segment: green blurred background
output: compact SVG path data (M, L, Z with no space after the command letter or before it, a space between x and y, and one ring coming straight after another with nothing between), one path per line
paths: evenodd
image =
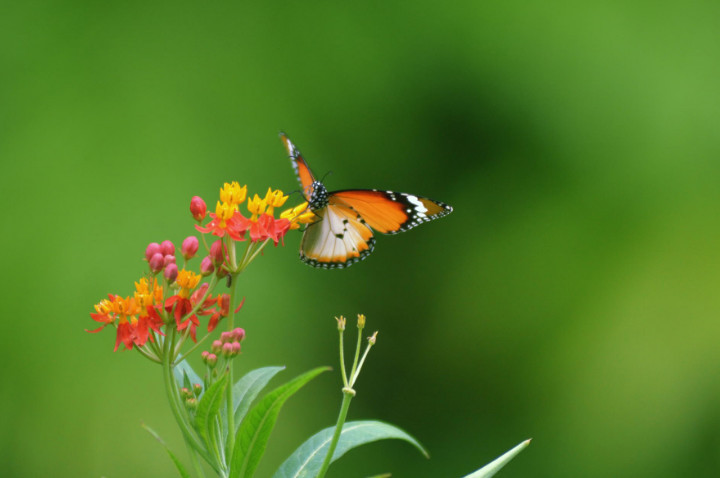
M406 428L431 450L429 462L404 443L386 442L352 452L332 470L333 477L361 477L390 470L397 477L460 477L530 436L534 443L500 474L505 477L720 476L720 161L720 39L718 2L385 2L339 3L49 2L6 3L0 10L0 179L4 205L2 359L0 453L2 476L176 477L172 463L139 423L151 424L186 460L185 450L165 401L159 369L133 352L113 353L114 333L88 335L91 307L109 292L127 295L144 269L143 252L148 241L181 240L193 231L187 205L194 194L213 204L222 182L236 179L261 194L269 186L295 191L297 185L276 133L284 129L296 143L329 188L374 187L427 195L455 206L453 215L400 236L380 238L371 258L345 271L314 270L297 260L298 234L289 235L284 248L271 249L241 277L240 290L247 300L239 321L248 331L240 368L287 364L284 380L317 365L337 365L334 315L364 313L380 336L360 379L350 418L379 418ZM334 421L341 396L338 373L323 375L292 399L283 411L258 475L265 476L307 436Z

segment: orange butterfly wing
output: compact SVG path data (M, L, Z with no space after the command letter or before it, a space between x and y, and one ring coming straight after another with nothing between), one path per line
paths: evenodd
M452 207L444 203L420 196L390 191L370 190L344 190L330 193L330 204L339 204L344 205L357 212L372 229L384 234L393 234L406 231L418 225L446 215L452 212Z
M281 140L286 149L291 160L292 165L298 179L303 189L303 193L307 200L310 200L313 190L312 185L315 180L314 176L308 166L299 150L297 148L284 133L280 132L280 136Z

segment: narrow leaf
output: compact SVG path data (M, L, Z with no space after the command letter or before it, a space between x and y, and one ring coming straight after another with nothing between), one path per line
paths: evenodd
M143 423L141 426L146 430L163 446L173 462L177 468L182 478L190 478L189 474L176 456L172 452L166 444L155 431Z
M400 439L406 441L414 446L428 458L427 453L419 442L401 429L386 423L368 420L348 422L344 425L333 456L332 461L334 462L350 450L358 446L385 439ZM304 443L281 465L272 478L289 478L316 477L321 468L331 442L335 427L329 427L315 434Z
M203 384L203 380L192 368L187 361L183 359L173 369L175 378L178 384L178 387L187 387L185 380L186 375L191 384Z
M201 436L210 448L210 425L218 413L222 400L223 395L227 382L227 374L224 374L220 379L208 388L202 396L198 404L195 417L196 427Z
M477 471L466 476L463 478L489 478L493 476L503 467L518 454L530 444L531 439L528 439L507 452Z
M311 380L321 373L331 369L328 367L321 367L310 371L277 388L268 394L257 404L248 413L236 432L235 447L232 453L229 478L247 478L252 476L260 461L279 413L285 401Z
M254 370L249 372L237 381L233 388L233 398L235 414L234 421L238 428L253 401L272 378L285 367L276 367L266 367Z

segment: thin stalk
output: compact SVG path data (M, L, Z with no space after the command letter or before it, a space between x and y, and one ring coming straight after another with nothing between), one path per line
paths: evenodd
M354 384L360 351L362 343L362 329L358 327L358 335L355 354L353 363L350 375L350 388Z
M233 368L234 360L231 358L228 362L228 385L226 388L227 423L228 431L226 455L231 458L235 443L235 428L234 415L233 386L234 382L233 373ZM228 331L232 331L234 327L235 306L237 282L237 273L231 281L229 297Z
M343 381L344 387L349 387L348 380L345 367L344 352L344 342L343 337L344 333L344 329L339 329L339 335L340 347L339 345L340 353L340 365Z
M316 478L323 478L325 475L330 465L346 419L350 403L355 393L352 389L344 388L343 391L344 396L333 436L323 463L321 468Z

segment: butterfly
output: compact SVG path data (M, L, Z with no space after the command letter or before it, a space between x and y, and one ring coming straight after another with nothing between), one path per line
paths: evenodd
M375 243L373 231L385 234L394 234L406 231L421 224L444 216L453 211L452 207L442 202L411 194L373 189L351 189L328 192L322 182L316 179L300 152L284 133L280 133L280 137L287 151L309 208L318 219L307 226L303 234L300 249L300 259L311 266L325 269L345 268L364 259L373 251Z

